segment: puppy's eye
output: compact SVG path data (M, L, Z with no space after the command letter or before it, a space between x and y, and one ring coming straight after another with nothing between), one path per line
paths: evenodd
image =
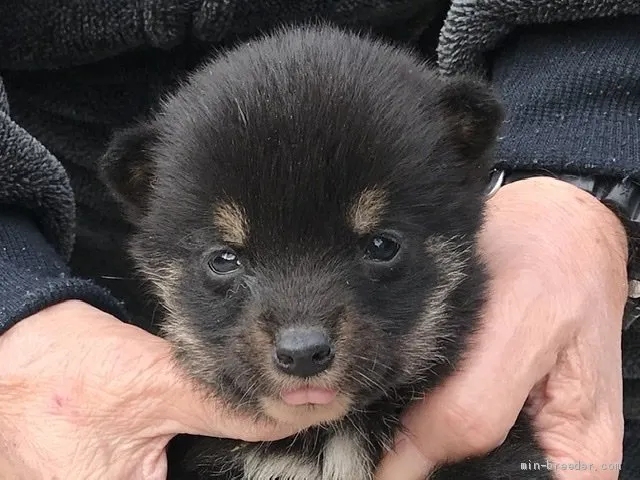
M381 262L388 262L394 259L400 249L400 245L394 240L388 237L380 235L376 235L371 238L365 248L365 258L369 260Z
M221 275L232 273L241 268L241 264L236 253L230 250L224 250L213 254L209 260L208 263L209 268L215 273Z

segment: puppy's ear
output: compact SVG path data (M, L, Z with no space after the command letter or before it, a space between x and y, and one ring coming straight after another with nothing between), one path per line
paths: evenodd
M150 151L151 146L157 138L157 134L153 126L148 123L142 123L114 133L106 151L99 162L100 175L102 180L124 207L125 213L134 224L144 213L147 207L154 177L154 166Z
M504 116L502 107L497 98L486 84L473 79L462 77L444 78L445 85L441 93L439 104L443 108L456 144L460 147L462 154L471 161L481 160L494 146Z

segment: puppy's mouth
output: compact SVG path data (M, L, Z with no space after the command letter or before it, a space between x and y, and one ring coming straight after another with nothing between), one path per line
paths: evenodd
M349 396L333 388L306 384L289 388L282 388L277 395L261 397L260 402L263 413L274 420L294 426L299 429L304 429L316 425L326 424L340 420L349 412L352 402Z
M285 390L281 391L281 398L284 403L289 406L312 405L330 405L336 398L337 392L328 388L312 387L309 386L295 389Z

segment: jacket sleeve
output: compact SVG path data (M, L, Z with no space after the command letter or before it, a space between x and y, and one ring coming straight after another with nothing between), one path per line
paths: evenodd
M525 32L511 45L504 47L496 58L492 70L493 82L507 108L507 117L501 135L498 152L498 161L506 167L522 169L544 169L554 171L603 175L621 178L628 176L640 180L640 56L637 49L640 44L640 16L539 27L530 32Z
M73 277L66 263L71 253L74 239L74 220L75 216L73 194L63 167L43 146L10 118L9 102L0 78L0 334L20 320L46 307L68 299L80 299L124 319L125 315L123 307L104 289L87 280Z
M441 34L439 49L439 64L445 74L477 74L489 77L506 108L506 116L497 151L497 163L509 168L543 170L640 178L640 58L637 47L640 43L640 3L635 0L585 0L528 2L521 0L454 0Z
M640 3L635 0L585 0L528 2L521 0L454 0L441 34L439 49L439 65L445 74L479 74L490 78L505 106L506 116L497 152L497 163L510 168L544 170L640 178L640 57L637 52L640 41Z

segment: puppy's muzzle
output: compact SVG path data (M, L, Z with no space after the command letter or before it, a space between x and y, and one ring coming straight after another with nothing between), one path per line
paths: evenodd
M278 334L275 342L273 358L277 368L284 373L303 378L315 376L329 368L335 356L335 350L326 334L319 329L299 327L286 329Z

